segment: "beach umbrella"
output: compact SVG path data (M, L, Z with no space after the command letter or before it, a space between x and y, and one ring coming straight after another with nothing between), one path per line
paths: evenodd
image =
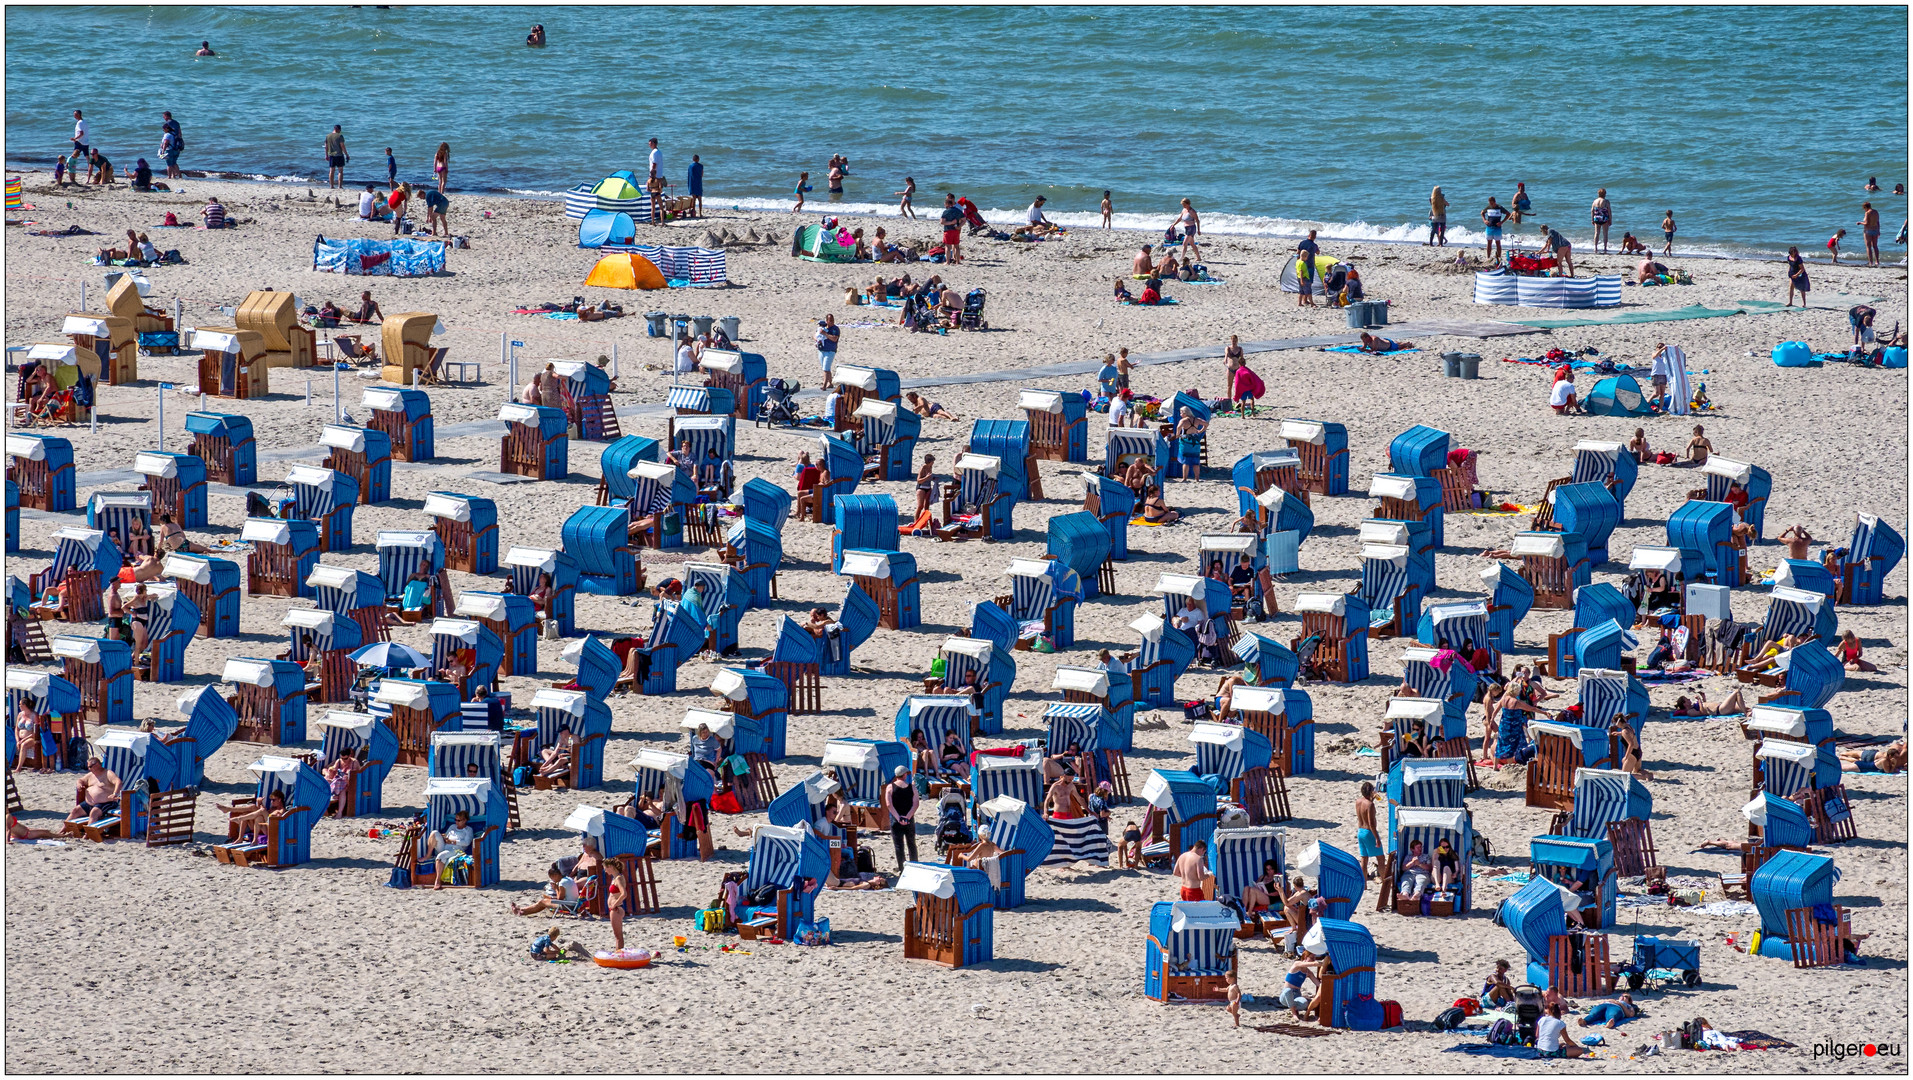
M367 666L391 669L411 669L431 666L429 658L410 646L394 642L379 642L361 648L350 654L351 659L361 667Z

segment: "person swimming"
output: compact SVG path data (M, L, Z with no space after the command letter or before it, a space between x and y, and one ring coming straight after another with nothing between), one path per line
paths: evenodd
M526 39L527 47L544 47L547 43L546 32L542 24L534 24Z

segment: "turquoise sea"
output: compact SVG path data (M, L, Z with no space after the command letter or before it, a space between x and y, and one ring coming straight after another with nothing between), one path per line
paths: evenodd
M1822 244L1835 227L1854 229L1869 174L1887 190L1908 178L1906 7L777 8L773 7L9 7L6 12L6 161L45 166L67 147L73 108L85 109L95 143L120 167L157 156L159 110L170 108L186 130L182 166L299 182L325 179L321 139L335 122L345 126L354 182L384 182L384 147L393 146L403 179L426 180L437 143L452 143L452 190L551 195L619 169L645 170L645 138L660 139L666 174L680 185L692 152L704 159L709 203L782 207L799 170L811 171L820 203L829 156L849 157L846 207L878 208L913 174L925 206L952 189L1007 219L1042 192L1054 218L1088 225L1106 187L1125 225L1161 229L1183 196L1193 199L1209 230L1290 234L1317 223L1330 238L1420 239L1432 184L1452 199L1450 240L1472 240L1480 206L1525 180L1540 219L1584 237L1593 190L1605 185L1616 208L1615 230L1657 236L1662 212L1674 210L1684 249L1735 252ZM1904 196L1877 198L1889 240L1907 213ZM547 26L546 49L522 44L532 22ZM221 55L193 57L203 38Z

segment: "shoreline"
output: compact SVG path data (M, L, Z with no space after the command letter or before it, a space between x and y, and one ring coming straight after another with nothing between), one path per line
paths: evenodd
M1346 244L1380 244L1403 247L1434 247L1422 241L1389 233L1426 231L1426 223L1406 222L1396 226L1373 225L1366 221L1329 222L1212 211L1204 217L1203 236L1300 240L1312 228L1318 230L1318 240ZM327 188L310 178L268 175L231 170L185 169L186 180L286 188L302 186L343 196L363 186L359 180L348 180L342 189ZM1051 211L1050 219L1076 232L1140 233L1161 238L1164 230L1133 220L1151 215L1130 211L1118 212L1114 218L1132 220L1102 230L1099 211ZM863 201L832 202L825 198L807 200L803 213L833 213L842 217L908 221L892 204ZM1719 261L1743 260L1776 263L1786 262L1785 245L1775 245L1776 251L1751 246L1734 250L1699 250L1655 258ZM482 187L450 190L449 196L561 204L564 194L545 190ZM706 195L707 208L725 204L738 213L790 213L790 198L743 194L720 198ZM988 224L1007 228L1022 224L1024 211L1011 208L978 208ZM1913 268L1913 251L1883 241L1881 268ZM16 157L3 166L9 174L52 176L51 163ZM1444 247L1471 251L1487 249L1484 239L1451 239ZM1580 256L1618 254L1586 251L1580 245L1590 238L1562 229ZM933 220L941 206L920 205L917 220ZM1809 265L1835 266L1825 256L1803 255ZM1903 249L1897 261L1885 256L1886 249L1897 246ZM1384 235L1351 235L1357 230L1380 230ZM1857 265L1864 267L1864 244L1855 237L1861 260ZM1164 223L1175 218L1172 209L1160 212ZM1471 233L1466 225L1450 227L1466 237ZM1504 237L1504 246L1515 247L1516 236ZM1219 227L1209 227L1210 218L1223 220ZM374 187L387 187L383 180L373 180ZM1267 223L1272 227L1242 225L1246 223Z

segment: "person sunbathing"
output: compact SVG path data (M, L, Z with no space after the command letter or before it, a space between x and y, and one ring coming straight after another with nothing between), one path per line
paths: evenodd
M561 728L558 737L551 746L545 748L540 752L539 775L547 777L569 776L573 756L577 743L576 737L569 728Z
M130 581L144 583L159 580L163 575L163 562L158 555L150 552L141 556L132 568Z
M352 789L353 783L361 764L360 759L352 754L342 754L324 770L323 775L327 781L329 790L328 816L344 816L345 794Z
M59 834L51 830L31 828L21 823L16 815L10 812L6 816L8 843L20 843L43 839L56 839Z
M1155 469L1146 457L1139 456L1122 472L1122 481L1139 500L1143 499L1154 485Z
M1145 243L1132 261L1131 274L1137 277L1146 277L1152 272L1154 265L1151 256L1151 245Z
M71 822L83 819L89 823L97 823L104 817L117 810L123 782L118 775L106 769L101 758L93 756L88 759L86 771L77 779L74 808L67 817Z
M1688 717L1725 716L1744 714L1747 709L1741 690L1736 689L1725 699L1718 703L1707 703L1705 690L1698 690L1693 698L1683 695L1679 697L1670 712L1671 716Z
M1398 341L1364 332L1361 336L1361 342L1360 346L1362 353L1381 354L1415 348L1415 343L1408 341Z
M1244 886L1241 898L1244 911L1252 916L1256 916L1271 909L1280 893L1281 871L1275 859L1265 859L1261 874L1254 880Z
M1578 1020L1578 1025L1585 1028L1600 1023L1610 1029L1618 1028L1622 1023L1642 1016L1642 1011L1629 994L1624 992L1620 996L1618 1001L1599 1003L1591 1007L1587 1014Z
M370 296L369 290L362 291L359 307L347 317L352 321L362 324L382 320L384 316L382 309Z
M469 853L474 834L467 811L461 809L455 813L454 821L451 826L442 831L428 833L425 852L435 860L437 868L433 887L435 891L442 890L447 869L457 856Z
M43 592L40 598L29 605L29 612L38 620L61 620L64 616L66 587L64 583L50 586Z
M912 411L925 418L941 418L956 421L962 419L943 406L940 402L923 399L914 390L905 393L905 399Z
M183 528L174 520L170 512L162 512L159 516L159 526L157 536L157 546L160 554L169 554L177 552L202 553L208 550L190 539Z
M1896 774L1904 770L1908 763L1908 750L1906 740L1902 739L1883 748L1837 747L1836 751L1843 772L1891 774Z
M283 791L273 790L265 802L240 805L215 804L217 809L229 814L229 825L240 825L240 843L265 842L264 826L272 816L285 810L285 795Z
M959 776L966 770L969 754L964 748L957 732L953 730L946 732L942 745L938 750L935 772L950 776Z
M1160 485L1152 484L1142 501L1141 512L1144 521L1152 525L1172 525L1180 520L1180 514L1166 504L1162 497L1162 489Z
M1233 690L1239 685L1248 685L1247 679L1240 673L1230 672L1220 678L1214 701L1215 716L1220 719L1231 715Z

